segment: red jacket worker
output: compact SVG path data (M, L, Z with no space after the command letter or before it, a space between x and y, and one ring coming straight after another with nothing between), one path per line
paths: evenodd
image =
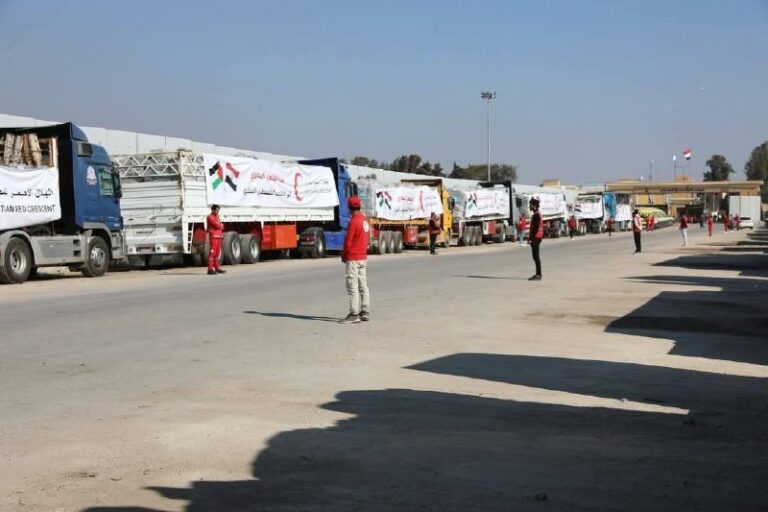
M540 203L537 198L532 198L529 203L529 208L533 211L529 231L529 241L532 251L532 255L535 265L536 273L528 280L533 281L537 281L542 279L542 271L540 257L540 247L544 234L544 227L542 217L539 209Z
M708 233L710 237L713 236L713 231L714 221L712 216L711 214L707 216L707 223Z
M210 248L208 258L208 274L211 275L226 273L220 266L221 249L223 236L224 226L219 217L220 206L215 204L211 206L211 212L207 217L207 228L209 239L209 244Z
M346 286L349 298L349 314L339 323L358 323L362 321L369 321L370 317L369 309L370 305L369 292L367 282L367 256L370 233L370 226L368 220L361 211L361 201L357 196L353 196L348 199L348 206L352 216L347 229L341 257L346 266L345 270Z
M577 225L578 225L576 217L573 214L568 220L569 235L571 239L573 239L577 229Z

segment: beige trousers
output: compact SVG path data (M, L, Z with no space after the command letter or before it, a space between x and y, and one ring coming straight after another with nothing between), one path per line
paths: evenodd
M356 315L362 312L368 312L370 305L369 292L367 282L367 260L361 261L346 261L346 286L349 297L350 313Z

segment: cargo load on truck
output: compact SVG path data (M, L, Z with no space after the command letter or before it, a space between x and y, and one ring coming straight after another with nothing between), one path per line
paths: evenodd
M477 186L454 187L450 190L453 219L452 235L459 245L465 246L472 245L478 245L484 241L490 240L501 243L514 234L511 229L511 200L509 187L501 184L489 184L485 183Z
M429 245L428 227L430 217L433 213L439 215L442 231L437 243L446 247L450 244L450 233L451 215L448 206L448 194L443 188L441 178L403 179L398 184L384 183L372 178L357 179L356 184L363 207L362 212L368 216L371 227L371 250L376 254L399 253L406 247L425 247Z
M250 158L177 151L170 153L155 153L115 156L115 162L124 184L123 214L125 219L127 256L135 264L177 263L184 261L196 265L203 265L207 257L208 248L206 219L212 204L221 205L220 218L225 227L221 256L225 264L256 263L264 251L294 251L298 256L323 257L327 249L324 229L339 230L340 209L348 215L346 204L341 208L337 186L340 170L330 165L311 165L294 162L279 162Z
M121 259L123 252L119 178L112 172L112 164L104 148L89 143L83 132L71 123L35 128L0 128L0 283L23 283L41 267L64 266L80 271L87 277L99 277L106 273L112 260Z

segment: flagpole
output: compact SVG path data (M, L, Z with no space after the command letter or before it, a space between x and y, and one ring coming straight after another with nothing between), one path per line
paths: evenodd
M677 174L676 155L673 155L673 181L676 181Z

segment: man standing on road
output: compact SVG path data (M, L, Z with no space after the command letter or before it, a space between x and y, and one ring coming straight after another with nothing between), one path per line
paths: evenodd
M613 217L608 217L607 221L606 222L608 234L610 238L612 235L614 223Z
M642 221L639 212L636 208L633 212L633 225L632 229L634 237L635 247L635 254L641 253L641 241Z
M707 217L707 225L709 237L713 237L713 232L714 222L711 212Z
M517 226L517 233L519 245L522 247L524 245L525 231L527 226L526 219L524 214L520 214Z
M220 262L224 225L220 222L219 214L220 206L215 204L211 206L211 212L207 217L207 229L209 237L208 275L222 274L226 272L221 269Z
M437 238L441 231L440 221L438 216L434 211L431 215L429 222L429 249L431 255L436 255L436 246Z
M723 220L724 232L727 233L728 233L729 227L729 219L728 215L723 215Z
M349 297L349 315L339 323L358 323L362 321L369 321L370 317L369 311L370 303L369 292L367 282L367 256L370 233L370 226L368 221L361 211L361 201L357 196L353 196L348 199L348 206L352 216L350 220L345 238L341 257L346 266L346 286Z
M577 229L577 221L575 215L571 215L569 219L568 220L568 224L570 239L573 240L575 234Z
M536 198L532 198L529 203L530 208L533 212L531 219L529 234L529 242L532 249L532 256L535 264L536 272L529 280L533 281L542 279L542 273L540 257L540 247L544 232L544 228L542 218L539 209L540 201Z
M681 233L683 240L683 247L688 245L688 235L687 231L688 225L688 217L684 212L680 219L680 224L679 229Z

